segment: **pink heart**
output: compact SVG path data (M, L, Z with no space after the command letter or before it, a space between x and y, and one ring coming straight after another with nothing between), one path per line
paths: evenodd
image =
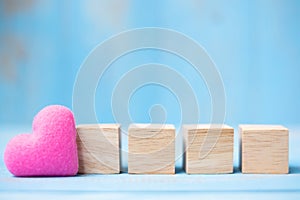
M54 105L43 108L35 117L32 125L33 129L33 134L20 134L13 138L7 145L4 155L4 160L7 168L14 176L67 176L76 175L78 170L78 158L76 140L76 131L73 113L66 107L58 105Z

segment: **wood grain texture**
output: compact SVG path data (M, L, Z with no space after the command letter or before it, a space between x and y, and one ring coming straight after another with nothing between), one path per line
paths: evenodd
M273 174L284 174L289 173L289 133L288 129L282 126L276 125L241 125L239 126L241 149L241 169L242 173L256 173L260 174L264 173Z
M163 124L131 124L129 128L128 145L128 173L135 174L175 174L175 128L173 125Z
M77 125L77 140L79 163L79 173L84 174L88 174L92 173L94 174L98 173L103 174L109 174L120 173L120 126L117 124L88 124L84 125Z
M184 139L184 166L186 173L191 174L212 174L233 173L233 143L234 129L226 125L202 124L196 124L194 125L184 125L182 128Z

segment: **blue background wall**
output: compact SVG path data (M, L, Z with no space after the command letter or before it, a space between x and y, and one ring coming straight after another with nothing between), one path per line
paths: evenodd
M168 0L164 1L154 0L150 1L110 0L105 1L87 0L44 1L30 0L19 1L13 0L0 0L0 124L29 124L37 111L48 104L63 104L72 108L72 98L73 86L77 72L88 53L98 44L113 35L132 28L151 27L160 27L173 29L189 36L194 39L205 48L216 64L223 79L226 92L226 122L235 125L241 123L278 123L287 125L300 123L300 91L300 1L268 0L240 1L236 0L224 1L200 1L192 0L180 1ZM149 121L148 109L154 104L166 104L167 121L171 123L177 123L178 106L171 95L166 91L155 86L149 86L132 97L129 110L134 120L140 122L145 122ZM110 76L117 79L120 74L117 68L129 70L139 64L151 62L163 63L180 70L185 64L177 58L162 52L146 50L128 56L116 63ZM210 113L209 106L209 96L205 90L202 94L198 94L203 103L201 113L201 121L205 122L209 120ZM114 122L107 110L107 105L99 103L96 107L102 122ZM107 97L103 95L96 98L100 102ZM111 83L107 77L107 88L111 88ZM133 109L138 105L140 109ZM160 118L153 120L159 122Z

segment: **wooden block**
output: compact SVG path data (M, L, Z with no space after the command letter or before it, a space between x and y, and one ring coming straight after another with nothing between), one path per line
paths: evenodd
M128 173L137 174L175 174L175 129L173 125L161 124L132 124L129 126L128 147Z
M285 174L289 172L289 166L288 162L289 158L288 154L289 150L289 133L288 129L282 126L276 125L240 125L239 127L241 147L241 169L242 173L258 173L281 174Z
M184 166L186 173L191 174L212 174L233 173L233 151L234 129L226 125L202 124L195 124L193 125L184 125L182 128L184 139Z
M79 173L85 174L96 173L105 174L109 174L120 173L120 125L114 124L88 124L84 125L77 125L77 140L79 163Z

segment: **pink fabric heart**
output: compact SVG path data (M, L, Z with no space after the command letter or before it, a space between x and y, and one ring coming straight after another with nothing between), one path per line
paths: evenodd
M78 158L76 140L76 131L73 113L66 107L58 105L54 105L43 108L35 117L32 125L33 129L33 134L20 134L13 138L7 145L4 155L4 160L7 168L14 176L69 176L76 175L78 170Z

